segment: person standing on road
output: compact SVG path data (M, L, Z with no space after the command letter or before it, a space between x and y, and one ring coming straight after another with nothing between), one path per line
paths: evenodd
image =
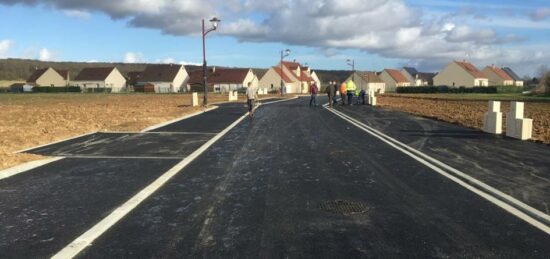
M333 106L337 104L337 99L336 95L338 91L338 83L339 82L335 81L333 83L333 89L332 87L333 91L332 94L333 100L332 98Z
M317 86L315 82L312 82L310 87L310 91L311 95L309 106L311 107L313 104L313 106L317 106L316 101L316 96L318 92L318 90Z
M252 84L250 81L246 90L247 102L249 114L249 115L252 119L254 117L255 105L255 99L256 101L258 97L257 92L257 87L252 85Z
M342 105L343 106L345 105L347 86L345 81L341 83L339 91L340 91L340 95L342 102L341 106Z
M336 86L334 82L333 84L332 80L327 87L325 91L327 94L329 105L331 107L333 107L333 102L335 98L336 90L335 86Z
M348 80L346 84L347 95L348 99L348 105L352 105L353 97L353 96L355 93L356 87L353 81L352 80Z
M366 104L365 96L366 98L366 91L363 89L362 88L359 95L363 106L364 105Z

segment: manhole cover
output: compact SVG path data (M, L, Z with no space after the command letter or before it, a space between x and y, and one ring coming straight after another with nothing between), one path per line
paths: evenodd
M368 212L368 206L362 202L342 200L336 200L330 201L322 202L319 206L321 210L325 211L343 215L347 215L362 214Z

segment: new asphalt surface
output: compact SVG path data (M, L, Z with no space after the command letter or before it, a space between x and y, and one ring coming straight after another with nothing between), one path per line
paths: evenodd
M304 98L259 107L254 119L247 118L185 168L165 185L78 255L82 258L333 258L403 257L440 258L456 257L545 258L550 257L550 236L435 172L321 107L310 108ZM68 158L0 181L0 258L46 258L56 253L157 177L180 160L167 159L105 158ZM482 165L491 175L485 175L483 170L471 174L484 180L498 178L502 167L491 170L492 150L502 154L508 141L512 144L508 164L520 153L530 152L548 154L548 146L492 137L455 126L398 113L358 106L336 108L376 127L391 124L383 130L401 140L465 171L473 164ZM119 156L131 151L131 157L185 156L196 147L187 134L168 134L180 132L213 133L220 131L245 113L243 104L230 104L210 112L155 130L166 134L98 135L39 149L46 153ZM507 180L491 180L497 187L512 190L515 198L525 188L534 199L524 199L535 206L547 201L548 186L511 169L502 173ZM462 162L450 155L462 153L459 144L478 145L464 150L495 146L484 153L491 156L464 155ZM535 159L526 161L541 179L548 179L547 165ZM120 152L113 152L117 142L124 146ZM137 142L149 143L142 150ZM233 121L223 118L224 111Z

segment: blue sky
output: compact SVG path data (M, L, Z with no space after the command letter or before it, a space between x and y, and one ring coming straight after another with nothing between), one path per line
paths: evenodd
M547 0L522 1L502 0L498 1L442 0L417 1L383 0L362 1L310 0L257 1L251 0L156 0L83 1L75 0L0 0L0 13L4 24L0 28L0 57L25 58L59 61L85 61L173 63L200 64L202 60L200 30L200 19L218 16L223 20L218 31L209 34L207 44L207 59L211 65L243 67L270 67L278 62L280 50L289 48L293 51L290 57L318 69L348 69L345 62L347 58L355 58L357 69L371 70L412 65L426 71L437 71L452 59L467 59L479 67L492 64L510 66L522 76L526 74L534 75L539 67L550 64L550 5Z

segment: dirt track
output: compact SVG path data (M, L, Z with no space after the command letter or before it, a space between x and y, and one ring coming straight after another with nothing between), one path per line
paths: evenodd
M487 101L466 100L455 100L415 98L379 96L379 105L393 110L402 111L422 116L459 124L467 127L481 129L483 125L483 115L488 109L488 105ZM550 145L550 103L525 102L525 117L533 119L533 139ZM503 122L506 118L506 113L509 109L509 102L502 102L502 109L504 115ZM505 124L503 128L505 131Z
M40 156L25 154L13 154L15 151L95 131L139 131L149 126L177 118L200 109L195 107L190 107L190 95L148 95L138 94L130 95L54 94L28 94L22 95L6 94L0 96L0 169L8 168L24 162L40 159ZM227 101L227 96L209 94L209 103Z

